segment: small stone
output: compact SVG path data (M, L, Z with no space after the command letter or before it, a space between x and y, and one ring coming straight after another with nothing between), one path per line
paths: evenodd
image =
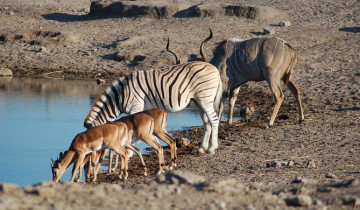
M322 201L318 199L317 198L314 202L314 205L321 206L323 206L324 205Z
M263 28L263 34L272 35L276 34L275 33L275 29L270 27L265 27L267 28Z
M295 183L308 184L317 184L317 181L313 179L307 179L299 177L298 177L292 181L291 182L291 183Z
M14 14L14 12L13 11L9 11L9 15L13 16Z
M179 141L179 147L185 147L190 145L190 140L186 138L181 138Z
M165 175L161 173L162 174L159 174L157 175L155 180L157 181L155 182L161 183L165 183L166 179Z
M4 193L5 194L19 194L23 193L23 191L21 187L16 184L6 183L0 183L0 192Z
M6 68L0 68L0 77L12 77L13 75L12 71L10 69Z
M294 166L295 163L292 161L290 161L286 164L290 167Z
M325 177L328 178L336 179L338 177L334 174L329 172L327 173L326 173Z
M349 205L356 206L360 205L360 198L352 196L348 196L348 197L343 198L343 204L345 205Z
M279 24L280 27L287 27L291 25L290 21L281 21Z
M352 187L359 186L360 184L360 183L359 179L351 179L346 181L341 185L347 187Z
M39 52L46 52L48 50L44 47L40 47Z
M190 172L177 170L172 170L174 171L169 171L165 173L166 180L170 183L177 184L182 184L186 183L194 185L196 184L200 184L206 182L205 177L195 174ZM177 181L174 180L176 179Z
M98 85L105 84L106 84L106 80L98 78L97 80L96 78L96 82Z
M298 196L294 196L285 198L285 201L287 205L292 206L308 206L312 204L312 200L310 196L308 195L296 195Z
M306 167L309 168L316 168L315 160L311 160L313 159L309 160L308 160L306 164Z

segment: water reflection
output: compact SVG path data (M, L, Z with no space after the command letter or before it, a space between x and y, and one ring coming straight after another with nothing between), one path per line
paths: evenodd
M34 184L43 181L47 181L51 180L50 162L51 158L55 159L60 152L67 150L76 134L85 130L83 126L83 121L91 106L94 98L101 93L106 86L97 86L95 82L83 81L76 81L20 78L6 79L2 78L0 81L0 141L1 145L0 160L0 182L7 182L16 183L22 186ZM203 124L195 107L190 107L183 111L175 113L169 113L168 118L168 130L178 130L190 126L199 125ZM62 179L68 181L70 178L70 169L64 175ZM140 143L140 147L146 146Z

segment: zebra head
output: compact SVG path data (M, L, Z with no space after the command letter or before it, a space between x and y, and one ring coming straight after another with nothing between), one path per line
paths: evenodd
M111 122L115 120L122 112L120 108L121 100L120 102L119 91L120 88L120 92L122 88L121 81L117 80L113 82L112 86L108 87L101 95L96 98L87 116L84 121L84 125L87 129L104 124L108 122Z

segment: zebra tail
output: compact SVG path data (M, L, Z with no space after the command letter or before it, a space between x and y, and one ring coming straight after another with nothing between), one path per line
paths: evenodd
M220 105L222 99L223 89L223 85L221 79L219 79L219 83L217 91L215 98L214 104L214 108L217 113L219 113Z
M288 70L284 80L284 85L287 86L288 82L289 82L292 71L297 60L297 56L295 52L294 53L292 57L291 61L288 67Z

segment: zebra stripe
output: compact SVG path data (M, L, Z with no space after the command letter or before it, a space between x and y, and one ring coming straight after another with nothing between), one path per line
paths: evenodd
M112 85L95 100L91 109L84 122L84 126L88 128L110 122L115 120L121 113L132 114L137 112L154 108L160 108L170 112L176 112L183 109L193 100L197 105L204 123L204 138L201 146L202 150L207 150L209 146L209 138L211 132L212 138L211 146L209 150L212 153L218 146L217 137L219 121L215 109L219 106L222 92L222 85L219 72L217 68L211 64L204 62L196 61L173 66L164 67L160 69L134 72L123 79L114 81ZM210 123L211 130L207 129Z

